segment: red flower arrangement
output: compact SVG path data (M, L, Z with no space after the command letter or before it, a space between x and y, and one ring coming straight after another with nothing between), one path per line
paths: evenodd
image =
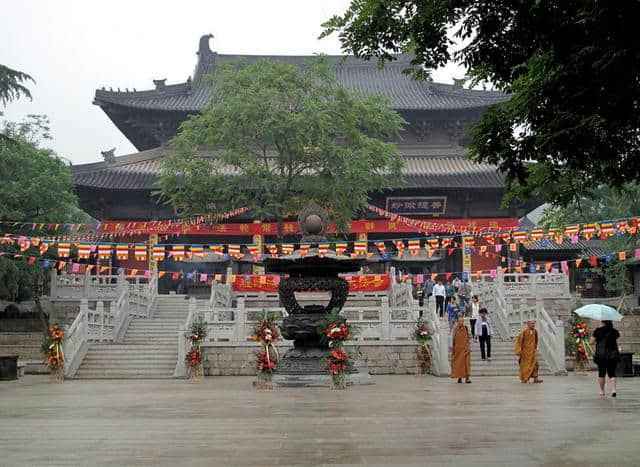
M327 361L330 375L334 376L343 374L348 368L349 364L349 357L347 353L344 349L339 349L331 352L331 353Z
M337 322L339 323L332 322L326 329L326 335L328 342L329 347L335 347L339 344L346 340L351 339L350 326L345 322Z
M276 368L276 364L266 350L256 353L256 360L258 371L261 373L271 373L275 372Z
M575 360L575 367L574 371L584 371L589 359L589 354L593 352L587 340L589 336L589 328L584 322L580 321L575 323L572 329L572 335L575 340L576 347L573 353Z
M58 323L56 323L49 327L49 332L46 336L41 348L45 354L45 359L48 367L53 371L60 369L64 366L64 358L62 346L65 336L64 330L60 327Z
M201 355L199 348L192 348L186 355L186 362L192 369L200 364L202 360Z
M261 351L256 352L255 356L256 368L258 372L258 382L257 387L263 389L271 389L271 378L277 367L279 356L274 343L280 339L280 333L275 321L275 316L265 312L264 319L260 320L255 328L252 336L252 340L258 342L262 347Z

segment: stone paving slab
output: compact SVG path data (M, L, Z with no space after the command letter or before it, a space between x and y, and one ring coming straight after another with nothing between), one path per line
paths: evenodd
M543 385L523 385L514 377L476 377L470 385L460 385L447 378L404 376L376 376L376 385L353 387L341 392L323 388L277 388L272 391L255 391L250 377L208 377L201 384L178 380L154 380L66 381L58 385L41 376L29 376L14 382L0 382L0 466L123 465L131 466L260 465L342 465L365 464L390 465L640 465L640 378L620 379L619 398L599 397L594 376L572 376L546 378Z

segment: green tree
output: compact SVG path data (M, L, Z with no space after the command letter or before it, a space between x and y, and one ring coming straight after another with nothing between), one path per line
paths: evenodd
M548 226L555 226L579 223L587 223L600 220L613 220L637 215L640 204L640 182L629 182L618 188L612 188L605 186L600 186L594 189L590 196L582 196L574 198L565 206L554 206L545 211L542 222ZM629 266L635 265L640 262L632 257L624 261L620 261L617 256L617 252L624 251L629 252L640 246L640 235L636 233L607 238L604 242L604 248L611 253L611 262L602 265L594 270L605 280L605 289L610 292L619 293L622 297L633 292L633 285L630 279Z
M403 160L393 141L398 138L405 122L382 96L364 96L338 85L326 57L320 57L301 67L277 61L264 60L250 64L243 62L219 66L214 80L215 90L212 100L198 116L193 116L182 124L180 133L171 141L176 153L166 159L156 194L165 202L184 210L185 215L218 212L244 206L250 207L257 218L278 220L280 238L283 217L313 199L329 210L339 226L344 228L354 212L368 201L368 193L386 187L392 179L400 176ZM202 157L204 151L209 151L209 157Z
M0 103L3 107L8 103L19 98L22 94L31 100L31 94L28 88L23 83L28 81L35 82L31 76L25 73L10 68L4 65L0 64Z
M22 123L5 122L1 132L7 137L0 139L0 216L2 235L9 233L16 235L43 235L38 231L33 232L21 225L13 226L13 222L44 223L61 223L86 222L88 217L78 206L68 165L55 155L54 151L40 146L45 140L50 139L48 121L44 116L34 115ZM0 298L12 300L25 300L35 296L44 273L41 264L29 264L25 258L14 258L14 254L19 253L15 244L0 244L0 251L7 254L0 257ZM22 253L26 256L38 256L38 248L32 245L27 251Z
M511 97L505 102L492 106L473 130L469 154L475 161L497 164L506 175L510 195L522 198L539 195L556 204L566 204L577 195L587 193L599 185L621 186L640 177L640 111L640 44L636 30L640 15L640 1L609 2L576 0L352 0L347 12L324 23L324 36L337 32L345 50L363 58L379 57L381 61L393 60L395 53L411 53L419 75L452 61L463 65L474 83L488 81Z

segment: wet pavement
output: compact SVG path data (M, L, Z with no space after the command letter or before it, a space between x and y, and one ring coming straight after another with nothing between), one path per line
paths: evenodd
M0 382L0 466L103 465L309 465L332 464L427 465L640 465L640 378L620 379L617 399L599 397L594 375L569 377L547 377L542 385L522 385L516 377L476 377L470 385L460 385L447 378L403 376L377 376L375 386L361 386L338 392L323 388L279 388L273 391L255 391L249 377L211 377L199 384L177 380L69 381L60 384L50 383L47 377L29 376L16 382Z

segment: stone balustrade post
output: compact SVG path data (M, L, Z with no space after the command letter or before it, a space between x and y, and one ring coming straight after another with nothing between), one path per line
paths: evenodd
M86 269L85 270L83 281L83 291L82 298L89 298L90 294L90 271Z
M238 297L237 302L237 309L235 315L236 327L235 325L236 332L235 339L237 344L243 344L245 341L246 312L244 297Z
M389 301L388 297L384 296L381 299L380 317L381 333L381 340L386 341L390 340L391 336L390 322L391 320L391 309L389 305Z
M103 341L104 339L104 326L105 322L104 305L103 301L100 301L96 302L96 314L99 318L100 322L98 323L100 324L99 341ZM114 336L112 336L113 340Z

